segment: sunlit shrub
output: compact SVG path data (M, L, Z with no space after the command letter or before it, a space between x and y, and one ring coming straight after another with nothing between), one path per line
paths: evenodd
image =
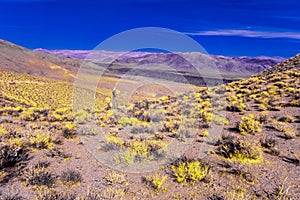
M171 168L175 177L176 181L180 183L184 182L193 181L198 181L202 180L207 176L209 169L209 167L199 161L194 160L190 160L192 161L180 162L175 164L171 166Z
M256 143L251 142L246 139L241 139L233 137L223 137L218 148L218 153L228 159L241 162L242 163L253 163L260 162L262 159L262 151L260 145Z
M238 125L238 128L241 134L244 135L248 133L249 134L253 134L259 132L261 132L261 127L260 123L256 118L254 114L250 114L246 116L243 116L241 120Z

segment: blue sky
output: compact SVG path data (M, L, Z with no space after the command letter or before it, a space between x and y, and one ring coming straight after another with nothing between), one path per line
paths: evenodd
M211 54L220 54L230 56L262 56L260 55L290 57L300 52L300 1L294 0L277 1L253 0L246 1L228 0L209 0L204 1L198 0L124 0L117 1L111 0L96 1L61 0L0 0L0 38L19 44L28 48L67 49L92 49L102 41L115 34L129 29L143 27L160 27L172 29L182 32L196 40Z

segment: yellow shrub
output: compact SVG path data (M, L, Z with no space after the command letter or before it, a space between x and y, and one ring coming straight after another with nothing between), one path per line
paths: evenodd
M206 165L204 165L199 161L191 161L187 162L180 162L180 163L176 165L172 165L171 168L176 179L176 181L180 183L190 181L199 181L203 179L207 176L209 169L210 168Z
M31 134L29 140L31 145L32 145L36 148L52 148L53 146L52 139L49 133L43 133L39 132L37 133Z
M253 134L257 132L261 132L261 127L260 123L253 114L249 114L248 116L243 116L241 121L239 123L238 127L241 134L244 135L248 133L251 134Z
M180 183L185 182L187 177L186 172L186 163L182 162L184 163L181 163L177 166L172 165L171 167L175 177L176 177L176 181Z

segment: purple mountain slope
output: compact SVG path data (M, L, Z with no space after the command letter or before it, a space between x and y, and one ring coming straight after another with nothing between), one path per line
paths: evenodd
M36 49L35 51L66 57L69 57L84 60L84 59L96 61L98 63L110 63L112 62L123 65L142 65L161 64L169 66L177 70L182 71L188 70L194 67L200 69L211 66L214 66L218 69L223 73L234 74L240 74L245 76L249 76L255 73L262 71L283 61L286 58L278 57L267 57L263 56L259 57L230 57L215 55L209 55L195 52L179 53L157 53L135 52L126 53L120 52L100 51L78 50L56 50ZM117 58L116 60L112 58Z

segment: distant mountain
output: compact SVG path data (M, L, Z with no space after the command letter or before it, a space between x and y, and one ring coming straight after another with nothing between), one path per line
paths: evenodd
M201 68L209 67L208 65L214 66L222 72L220 73L233 74L239 74L245 76L249 76L253 74L264 70L281 62L286 59L279 57L268 57L264 56L258 57L232 57L212 55L208 55L200 53L195 52L183 53L158 53L136 52L123 53L123 52L96 51L82 50L56 50L36 49L36 51L70 58L93 60L99 63L109 63L113 62L120 65L139 65L137 66L146 65L157 64L166 65L180 71L192 71L191 68L203 69ZM97 55L97 59L93 59L95 54ZM117 60L112 61L112 58L117 58Z

